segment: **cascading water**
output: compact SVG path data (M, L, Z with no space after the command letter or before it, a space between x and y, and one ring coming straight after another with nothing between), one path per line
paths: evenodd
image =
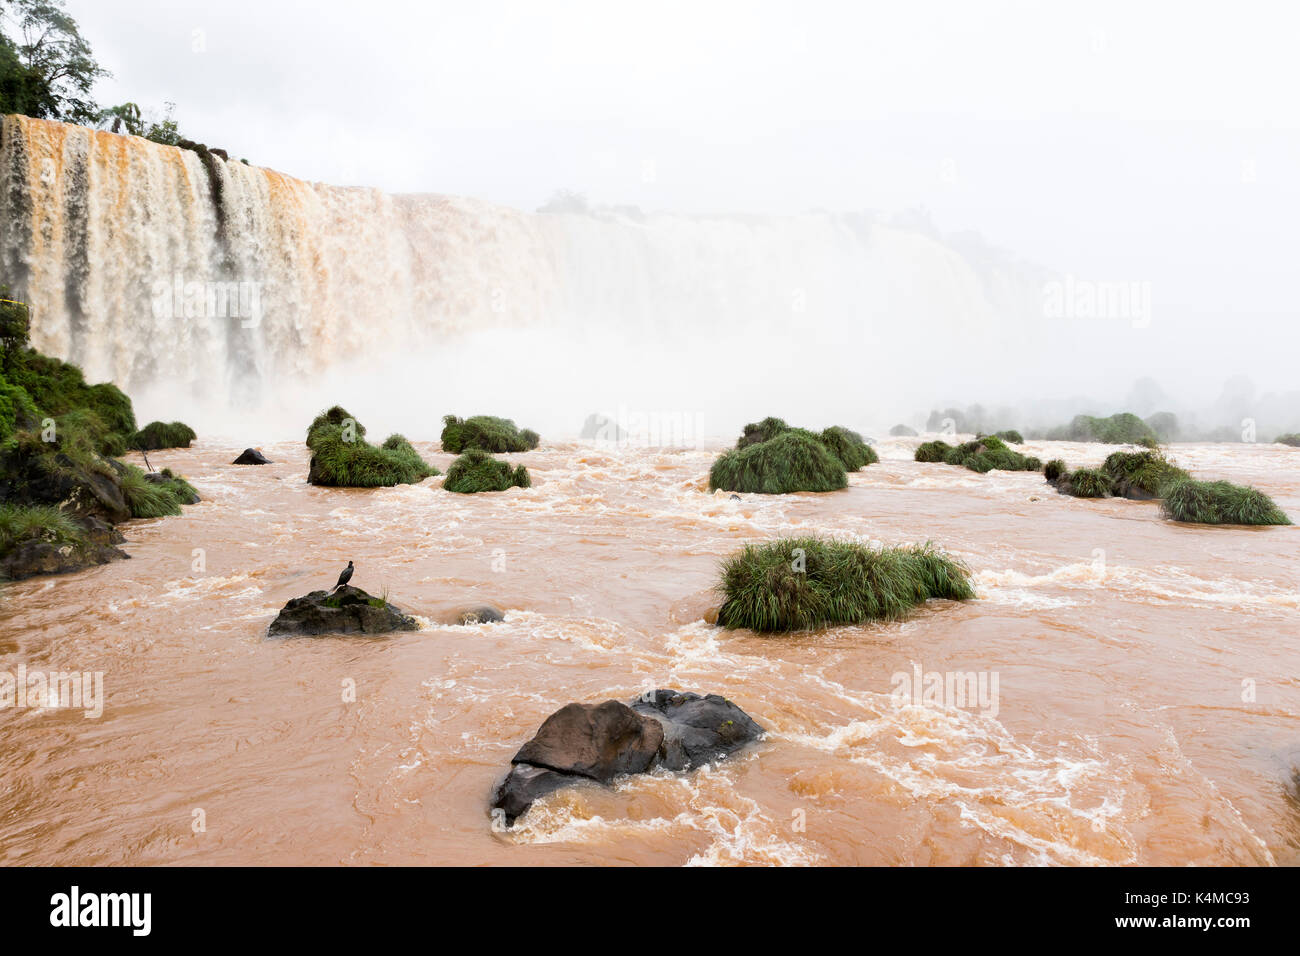
M473 200L311 184L265 169L87 128L8 115L3 124L0 273L32 305L34 346L81 365L91 379L111 379L155 410L203 422L204 410L285 408L286 393L302 400L298 415L364 381L390 389L416 371L426 398L460 396L489 365L525 394L500 396L491 411L511 412L541 382L535 369L545 349L554 367L581 366L583 394L551 390L566 418L537 425L564 428L601 404L755 407L755 395L734 395L736 382L703 383L729 362L744 362L751 383L802 368L817 370L816 389L800 388L781 406L790 414L823 412L825 391L844 381L842 399L880 412L884 387L909 380L888 356L923 353L932 374L950 374L972 358L1022 346L1033 336L1034 278L1001 260L977 261L921 230L884 225L871 217L814 213L788 218L691 218L623 212L529 214ZM429 372L451 396L428 396ZM657 382L639 381L652 368Z

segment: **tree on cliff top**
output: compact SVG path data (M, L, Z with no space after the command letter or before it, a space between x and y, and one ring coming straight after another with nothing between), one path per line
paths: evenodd
M111 75L94 60L89 43L81 36L77 22L63 10L62 0L0 0L0 112L18 112L41 118L57 119L77 123L93 123L98 117L99 110L91 98L91 89L98 78Z

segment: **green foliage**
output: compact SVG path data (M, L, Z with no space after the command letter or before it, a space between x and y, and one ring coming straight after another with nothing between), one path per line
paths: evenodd
M337 487L375 487L418 482L439 472L422 459L407 439L397 434L391 435L379 448L364 441L365 428L340 406L334 406L315 418L307 431L307 445L312 451L309 479L313 484Z
M1118 413L1105 418L1077 414L1068 426L1052 430L1048 435L1048 439L1111 444L1134 444L1159 441L1152 428L1132 413Z
M470 493L503 491L513 487L529 488L531 484L530 476L523 464L513 468L508 464L479 449L470 449L454 461L448 470L444 485L445 490L458 493Z
M1005 442L1019 444L1023 444L1024 439L1021 433L1013 429L995 432L995 436Z
M0 507L0 557L4 557L20 544L33 539L42 539L58 545L84 546L86 542L85 533L79 524L57 507L50 505L18 505L4 502Z
M974 597L967 568L928 545L875 550L856 543L808 537L779 539L759 545L750 544L723 564L718 588L725 598L717 619L720 626L766 632L800 630L835 624L858 624L874 620L897 618L931 598L965 600Z
M1173 483L1166 488L1161 507L1166 517L1181 522L1222 525L1291 525L1290 519L1267 495L1251 487L1235 485L1225 481L1206 482L1184 479Z
M309 426L306 439L306 445L311 448L317 438L332 430L338 430L349 440L363 440L366 433L365 428L346 409L336 405L318 415Z
M95 447L116 448L135 431L135 420L131 400L111 382L88 386L79 367L30 350L15 355L5 373L11 386L16 386L26 392L31 404L37 411L28 427L34 427L39 418L47 416L58 419L74 412L88 412L94 415L84 423L96 431Z
M1176 416L1169 412L1158 412L1146 418L1145 422L1159 442L1171 442L1177 440L1180 430Z
M933 440L921 444L915 451L914 460L918 462L933 463L946 461L948 455L954 450L952 446L941 440Z
M1046 479L1050 482L1054 482L1069 473L1065 462L1061 459L1054 459L1046 463L1044 470L1044 474Z
M778 494L801 491L823 492L841 489L848 485L844 464L815 437L801 430L787 430L772 438L725 453L716 460L710 471L710 488L751 493Z
M181 501L173 487L165 483L150 481L142 470L133 465L125 465L125 469L120 476L120 486L133 518L156 518L181 514Z
M519 430L512 420L491 416L474 416L463 420L453 415L448 415L443 418L444 426L441 436L441 443L444 451L456 454L473 449L494 453L517 453L529 451L537 447L539 440L537 433L529 429Z
M1151 497L1163 497L1164 489L1172 482L1189 478L1190 474L1167 460L1158 449L1135 453L1115 452L1108 456L1101 469L1115 484L1116 493L1129 494L1134 490Z
M1295 447L1300 447L1300 433L1288 433L1277 436L1273 442Z
M843 464L846 470L852 472L879 461L878 455L872 447L868 445L859 433L841 426L830 426L817 437Z
M1109 476L1103 471L1099 469L1081 468L1067 474L1060 485L1060 490L1072 496L1082 498L1100 498L1109 497L1113 492L1113 483Z
M133 434L128 443L131 449L147 451L175 448L188 448L193 440L197 437L193 429L181 422L176 421L168 423L155 420Z
M741 437L737 441L735 448L739 450L752 445L768 441L780 434L790 431L791 427L782 419L770 416L759 422L744 425Z
M64 11L62 0L7 0L0 8L0 82L0 113L16 112L31 116L84 124L93 122L99 113L91 97L92 88L99 78L112 75L97 64L87 41L81 36L76 21Z
M950 449L944 457L945 463L963 466L972 471L983 473L993 470L1018 471L1035 471L1042 467L1042 463L1038 459L1025 456L1008 448L1001 438L994 436L984 436Z
M7 368L14 356L26 348L29 339L30 327L30 318L28 305L12 298L12 294L7 286L0 284L0 368Z

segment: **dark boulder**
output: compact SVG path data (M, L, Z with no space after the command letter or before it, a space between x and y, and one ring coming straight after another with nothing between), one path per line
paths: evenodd
M235 465L261 465L273 463L271 460L267 459L259 449L253 448L247 448L231 463Z
M332 592L321 590L289 601L269 627L268 636L356 634L379 634L418 630L418 622L395 606L360 589L346 585Z
M500 622L504 619L504 611L493 605L484 604L470 607L456 613L454 617L455 623L461 625L471 625Z
M597 705L570 703L549 717L531 740L522 747L512 760L512 764L529 764L567 774L583 776L605 783L620 775L646 771L655 759L665 736L660 723L637 713L625 704L609 700Z
M761 736L763 729L735 704L716 694L701 696L695 693L661 689L633 702L632 707L636 712L656 719L663 725L664 735L659 764L671 770L687 770L728 756Z
M533 801L566 785L589 779L607 784L620 775L645 772L661 767L676 771L688 770L727 756L760 737L764 730L736 705L722 697L660 689L633 700L630 706L610 699L598 705L571 703L552 714L513 758L511 770L494 791L491 807L504 813L507 825L527 810Z

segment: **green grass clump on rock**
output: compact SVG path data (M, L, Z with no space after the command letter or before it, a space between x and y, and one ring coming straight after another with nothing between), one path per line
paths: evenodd
M715 461L710 471L710 489L750 493L779 494L803 491L818 492L839 490L848 486L844 463L819 440L805 432L790 430L763 441L725 453Z
M941 440L933 440L921 444L915 451L914 460L918 462L933 463L946 461L948 454L954 450L952 446Z
M1251 487L1235 485L1225 481L1207 482L1185 479L1168 485L1162 503L1162 509L1166 517L1181 522L1208 524L1256 525L1291 525L1290 519L1267 495Z
M859 433L841 426L830 426L817 437L842 463L847 471L856 471L869 464L877 463L879 459L878 455Z
M1013 429L996 432L994 436L1006 442L1017 444L1024 444L1024 439L1021 433Z
M391 436L380 446L371 445L364 440L365 428L341 406L334 406L314 419L307 432L307 445L312 451L308 480L315 485L335 487L377 487L418 482L439 472L420 457L408 440L397 434Z
M1099 469L1082 468L1066 474L1061 481L1059 487L1064 493L1081 498L1100 498L1109 497L1113 492L1113 482L1105 472Z
M1140 452L1115 452L1107 457L1102 469L1114 483L1116 493L1132 497L1155 498L1163 497L1164 489L1173 482L1190 478L1189 474L1168 460L1157 449Z
M474 416L463 420L453 415L448 415L443 418L444 426L441 436L441 443L444 451L456 454L473 449L494 453L519 453L535 449L540 441L537 433L529 429L519 429L512 420L491 416Z
M126 465L120 477L121 490L133 517L138 518L153 518L180 515L182 502L175 489L168 484L149 480L141 469L132 465Z
M979 473L986 473L993 470L1016 471L1039 471L1042 467L1042 462L1037 458L1026 456L1007 447L1003 440L995 436L983 436L949 450L943 460L949 464L960 465Z
M1054 482L1068 473L1068 469L1065 463L1062 459L1053 459L1044 466L1044 474L1047 481Z
M136 450L149 451L176 448L188 448L197 436L193 429L181 422L176 421L168 423L155 420L133 434L127 443L128 447Z
M42 539L58 545L84 546L86 542L85 530L69 516L53 505L23 505L5 503L0 505L0 558L7 556L15 547L29 540Z
M719 588L725 599L718 616L720 626L766 632L801 630L836 624L858 624L875 620L894 619L932 598L964 600L974 597L967 568L930 545L875 549L856 543L808 537L780 539L758 545L750 544L723 564Z
M1274 442L1294 447L1300 447L1300 433L1289 433L1275 437Z
M525 466L519 465L513 468L508 464L479 449L471 449L455 460L449 468L443 486L448 491L459 493L498 492L514 487L527 488L531 486L531 480Z

